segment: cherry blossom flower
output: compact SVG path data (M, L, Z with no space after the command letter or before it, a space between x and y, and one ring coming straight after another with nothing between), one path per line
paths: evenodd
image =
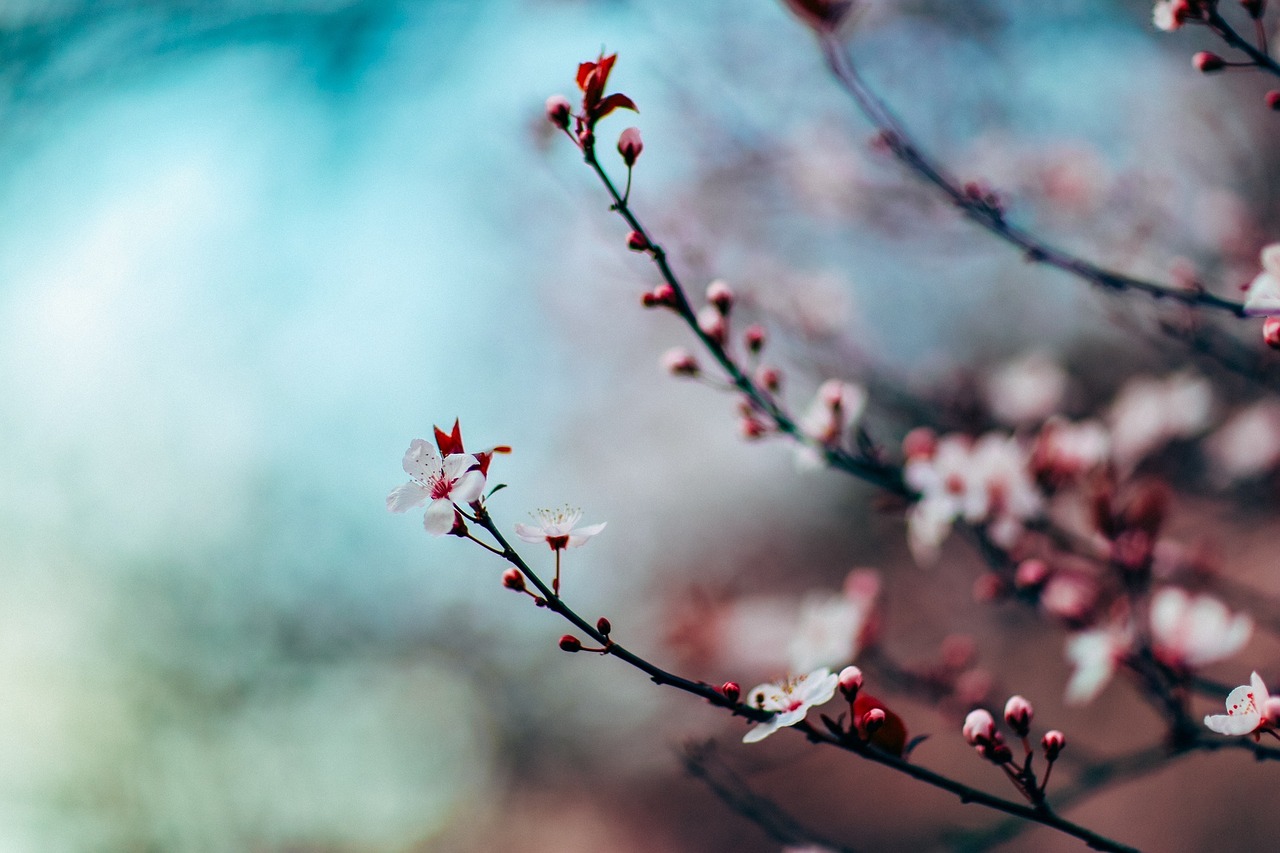
M1010 545L1021 531L1023 522L1040 515L1044 499L1030 476L1027 454L1014 437L990 432L976 441L965 436L952 434L939 438L931 456L919 455L909 460L904 470L905 482L922 495L908 515L908 543L918 563L928 565L935 561L940 546L956 520L961 519L973 524L987 523L989 535L999 544Z
M601 532L607 523L592 524L581 528L575 528L582 516L581 510L566 508L552 510L542 509L533 514L537 525L527 525L519 522L515 526L516 534L524 541L534 543L544 542L557 552L569 547L581 547L587 540Z
M1263 400L1242 409L1231 416L1226 423L1206 440L1205 449L1213 463L1210 468L1212 475L1224 486L1234 481L1247 480L1269 472L1280 462L1280 404L1273 400Z
M1230 657L1242 649L1252 635L1253 623L1247 614L1232 614L1222 602L1209 595L1190 595L1179 587L1164 587L1152 595L1150 610L1150 625L1154 652L1167 664L1189 668L1197 668Z
M849 429L861 418L867 402L867 392L860 386L832 379L824 381L806 412L798 422L803 433L823 445L839 445Z
M861 569L851 573L845 583L844 594L840 595L809 598L802 604L797 629L789 644L790 671L809 671L821 666L833 667L848 663L856 658L868 634L880 588L879 574L873 570Z
M422 439L414 439L406 453L402 465L411 480L393 490L387 497L387 509L392 512L401 513L430 501L424 516L424 526L429 533L437 536L447 534L454 528L456 516L455 504L465 504L479 499L485 484L485 476L476 457L470 454L454 453L441 457L429 443Z
M1067 389L1067 374L1055 361L1043 352L1033 352L999 368L985 383L986 395L993 414L1001 423L1016 426L1041 421L1053 413L1059 406Z
M1204 721L1205 726L1216 733L1231 736L1251 735L1265 726L1275 725L1276 720L1274 716L1280 697L1271 697L1259 674L1255 670L1251 675L1250 684L1237 687L1228 695L1225 702L1226 714L1205 716Z
M1031 456L1031 466L1037 477L1058 485L1094 470L1105 464L1110 459L1111 441L1108 431L1101 422L1094 420L1071 422L1057 417L1048 419L1038 434Z
M1246 314L1257 316L1273 316L1280 315L1280 243L1274 243L1264 247L1261 253L1262 272L1249 284L1244 310Z
M1118 393L1109 410L1108 419L1112 437L1113 456L1122 469L1130 472L1147 455L1160 449L1172 440L1192 437L1203 431L1208 424L1212 409L1212 394L1209 382L1182 371L1163 379L1145 377L1131 380Z
M1068 704L1080 705L1088 703L1097 696L1112 678L1120 661L1128 655L1133 639L1132 627L1126 619L1123 623L1115 623L1076 633L1067 639L1066 656L1074 668L1066 687L1065 700Z
M804 719L810 707L824 704L832 699L838 684L838 676L824 667L806 674L778 682L761 684L748 692L747 703L760 710L774 712L774 716L744 734L743 743L753 743L759 741L783 727L795 725Z

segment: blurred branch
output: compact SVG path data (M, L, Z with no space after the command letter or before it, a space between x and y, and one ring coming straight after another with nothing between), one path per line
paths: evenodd
M702 783L731 810L755 824L773 840L784 845L819 845L836 853L856 853L853 848L830 841L802 824L771 800L757 793L739 776L715 755L715 743L687 744L682 753L682 760L687 773Z
M1031 232L1009 223L991 193L971 184L966 185L947 174L944 168L925 153L888 108L862 79L843 47L832 33L822 32L818 37L829 67L840 84L853 99L868 120L880 131L883 140L895 157L920 179L932 185L967 217L996 237L1021 251L1028 262L1050 266L1111 292L1134 291L1159 299L1166 299L1190 306L1219 310L1241 318L1245 316L1243 303L1225 299L1200 288L1179 288L1135 277L1102 267L1052 246Z

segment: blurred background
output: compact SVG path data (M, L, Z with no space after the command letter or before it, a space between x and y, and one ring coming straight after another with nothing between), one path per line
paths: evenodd
M612 87L640 105L601 124L602 150L632 122L645 134L632 200L695 291L719 276L735 285L747 314L768 324L797 409L827 375L872 385L871 428L891 445L913 421L909 410L878 407L875 387L907 389L956 423L995 366L1038 348L1071 377L1065 406L1076 415L1098 408L1131 376L1183 368L1189 356L1152 333L1152 306L1113 302L1060 275L1031 267L960 220L867 143L872 133L826 75L810 34L775 2L643 0L6 0L0 4L0 743L0 851L770 851L781 847L682 771L682 744L714 737L727 763L827 835L864 850L924 850L995 819L870 765L812 753L787 736L748 750L737 745L743 727L606 660L558 652L562 624L501 588L498 560L383 509L409 441L460 418L469 446L513 445L494 465L492 513L508 529L535 508L571 503L609 529L565 561L565 592L586 616L609 615L622 643L713 683L778 675L745 659L728 664L689 639L720 603L835 589L855 565L884 571L884 635L905 660L932 660L957 631L1053 725L1118 750L1159 736L1154 720L1121 685L1084 710L1062 708L1062 633L1020 610L972 603L975 559L959 544L928 574L909 559L900 512L881 512L871 490L834 472L799 472L785 443L741 441L730 396L662 375L658 355L690 338L670 317L640 311L639 295L656 282L573 149L542 120L547 95L573 95L577 62L618 51ZM1013 216L1106 263L1164 280L1200 276L1231 289L1256 274L1258 247L1277 234L1273 126L1257 76L1205 78L1189 68L1200 34L1154 32L1148 1L866 0L849 45L869 81L955 170L1002 187ZM1163 850L1207 849L1217 839L1273 832L1246 794L1273 779L1240 755L1200 756L1072 812L1096 829ZM907 697L901 709L913 733L935 733L916 759L1009 795L959 740L954 716ZM1260 520L1213 507L1186 520L1211 518L1235 571L1266 579L1268 540ZM1222 418L1257 392L1215 375ZM1007 849L1078 849L1074 842L1033 831ZM1275 488L1265 477L1244 493L1255 510L1271 507ZM1240 684L1251 664L1236 662L1222 677ZM1160 796L1179 820L1150 816Z

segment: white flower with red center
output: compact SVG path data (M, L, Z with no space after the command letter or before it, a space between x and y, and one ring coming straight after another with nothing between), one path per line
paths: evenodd
M1247 614L1232 614L1223 602L1209 595L1190 595L1178 587L1164 587L1152 595L1150 610L1150 624L1154 652L1162 661L1173 666L1196 668L1222 660L1238 652L1248 643L1254 624Z
M1274 243L1264 247L1261 253L1262 272L1249 284L1244 310L1246 314L1257 316L1273 316L1280 315L1280 243Z
M422 439L414 439L402 460L404 471L410 475L411 480L395 489L388 495L386 503L388 511L401 513L430 501L424 516L424 526L429 533L439 536L449 533L454 527L457 516L456 504L468 504L478 499L484 490L485 479L475 455L456 453L441 457L430 443Z
M1204 723L1210 730L1223 735L1238 736L1254 733L1265 726L1273 726L1276 722L1275 715L1279 702L1270 695L1257 671L1251 674L1251 683L1235 688L1226 699L1226 714L1205 716Z
M759 741L781 728L794 725L802 721L811 707L821 705L831 700L838 686L838 676L824 667L812 672L779 682L761 684L747 694L745 703L757 709L775 713L770 719L760 723L744 735L743 743L753 743Z
M543 509L534 513L536 525L527 525L519 522L515 526L516 534L524 541L534 543L545 542L554 551L558 552L568 547L581 547L589 539L602 531L608 523L599 523L580 528L576 527L582 516L581 510L566 507L552 510Z
M909 459L904 470L905 482L921 495L908 516L908 541L917 562L926 565L936 559L939 547L957 519L962 518L970 524L990 524L988 532L1003 545L1008 545L1021 531L1023 522L1040 514L1044 501L1029 472L1027 454L1014 437L990 432L975 441L966 436L953 434L938 439L931 451Z

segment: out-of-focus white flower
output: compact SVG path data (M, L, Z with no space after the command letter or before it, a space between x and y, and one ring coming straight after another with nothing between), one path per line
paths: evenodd
M1000 532L1001 541L1009 541L1021 531L1023 522L1040 514L1044 499L1029 474L1027 454L1014 437L990 432L976 441L957 435L947 435L938 440L932 456L919 456L909 460L904 469L905 481L922 496L908 514L908 543L918 563L926 565L936 559L938 549L956 519L962 518L969 523L987 523Z
M455 520L455 503L469 503L479 498L485 485L485 476L479 469L479 461L471 454L455 453L442 458L431 444L422 439L414 439L402 460L403 470L411 476L410 481L391 491L386 500L387 509L392 512L401 513L430 501L424 516L424 526L429 533L439 536L449 533L453 528Z
M1001 422L1011 426L1018 426L1043 420L1057 410L1067 389L1067 373L1047 354L1036 351L1002 366L985 382L985 389L989 405L994 416Z
M1111 431L1113 457L1126 472L1131 470L1147 455L1158 450L1173 439L1189 438L1204 430L1208 424L1212 407L1212 393L1208 381L1184 372L1172 375L1165 379L1139 378L1131 380L1120 390L1109 411L1108 418Z
M1262 272L1249 284L1244 310L1246 314L1257 316L1273 316L1280 315L1280 243L1274 243L1264 247L1261 253Z
M1111 444L1110 434L1102 423L1095 420L1072 422L1055 417L1048 420L1038 434L1032 453L1032 466L1036 472L1047 475L1053 480L1058 481L1070 479L1095 469L1109 460Z
M1088 703L1099 694L1113 676L1118 664L1128 653L1132 643L1133 635L1131 625L1108 625L1076 633L1067 639L1066 656L1074 669L1066 687L1065 700L1068 704L1080 705Z
M1253 622L1247 614L1232 614L1223 602L1209 595L1190 595L1179 587L1163 587L1152 596L1150 607L1150 623L1154 652L1168 664L1196 668L1233 656L1247 644L1253 629Z
M831 379L821 385L808 409L799 421L800 428L804 434L824 445L839 445L851 427L861 418L867 402L867 393L863 387L854 384Z
M802 603L797 629L789 644L790 670L800 672L846 664L856 659L874 611L880 588L879 574L873 570L861 569L851 573L845 583L844 594L811 598Z
M1210 730L1223 735L1236 736L1251 734L1264 725L1274 724L1275 720L1271 719L1275 706L1265 685L1258 673L1253 671L1250 684L1237 687L1228 696L1225 703L1226 714L1205 716L1204 723Z
M1181 27L1184 21L1185 11L1181 11L1186 5L1186 0L1157 0L1153 9L1153 23L1156 28L1165 31L1173 31Z
M747 732L743 739L743 743L752 743L761 740L782 727L795 725L804 719L810 707L826 703L833 697L838 684L838 677L824 667L809 673L779 682L760 684L747 694L746 703L761 710L774 712L774 716Z
M580 528L575 527L582 517L582 510L566 508L552 510L542 509L533 514L537 525L516 524L515 529L518 536L524 541L533 543L544 542L557 552L567 547L580 547L590 538L601 532L605 528L606 523L593 524Z
M1250 479L1272 470L1280 461L1280 402L1268 399L1248 406L1235 413L1227 422L1207 439L1204 444L1207 453L1214 463L1212 473L1224 486L1234 481Z

